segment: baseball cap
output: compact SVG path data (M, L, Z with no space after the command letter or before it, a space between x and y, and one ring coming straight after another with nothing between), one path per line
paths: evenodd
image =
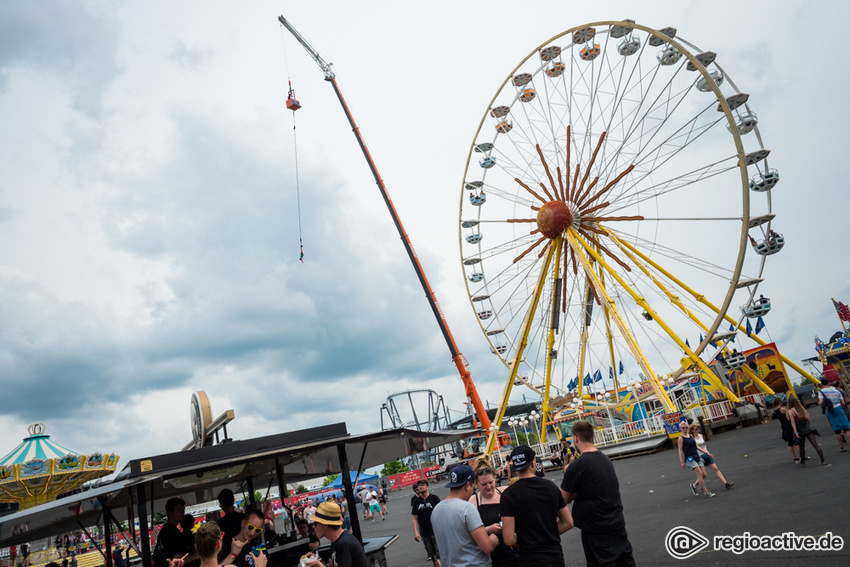
M532 462L536 455L532 448L526 445L521 445L512 450L510 457L513 466L516 471L521 471L531 466Z
M462 486L474 479L474 473L472 468L467 465L458 465L452 469L449 475L450 482L444 486L448 488L454 488Z

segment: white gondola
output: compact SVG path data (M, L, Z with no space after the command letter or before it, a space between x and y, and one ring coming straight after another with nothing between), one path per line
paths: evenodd
M724 74L718 70L709 72L709 76L712 82L719 87L723 84L724 80ZM711 85L705 77L701 77L696 83L696 87L699 91L704 92L709 92L711 89Z
M494 147L493 143L488 142L484 142L474 146L475 151L481 153L486 153L491 151Z
M632 37L630 38L625 38L618 44L617 49L618 53L623 56L629 56L635 54L640 48L641 42L639 37Z
M724 361L727 366L733 369L737 369L740 368L746 364L746 357L744 354L734 351L733 353L725 356Z
M471 244L475 244L479 243L482 239L482 235L480 234L473 233L465 237L466 241Z
M780 251L785 246L785 240L784 235L771 231L766 239L761 241L757 241L751 237L750 238L753 249L758 254L763 256L772 255Z
M581 49L579 56L582 60L586 61L590 61L596 58L601 52L600 45L596 43L588 45Z
M496 163L496 159L491 156L484 156L479 161L479 165L484 169L488 169L493 167Z
M479 220L467 220L461 222L462 228L473 228L479 224Z
M560 76L565 72L566 68L565 64L561 62L552 62L544 71L547 76L551 78L555 78Z
M480 272L473 272L472 274L468 276L468 278L471 282L476 283L483 281L484 277L484 274Z
M495 347L491 347L491 352L495 354L499 354L500 355L505 353L507 349L507 346L503 345L498 345Z
M758 192L764 192L770 190L778 183L780 176L776 169L770 169L765 172L759 172L750 178L749 186L750 190Z
M657 59L661 65L667 66L672 65L676 63L682 58L682 53L670 45L659 51L657 55Z
M771 308L771 304L769 299L762 296L760 299L749 303L742 307L742 311L747 318L757 318L767 314Z
M497 132L505 134L511 131L512 127L512 122L505 120L503 120L496 123L495 126Z
M757 115L753 112L746 112L748 113L741 114L736 121L736 129L740 135L744 135L752 131L758 123ZM727 129L731 132L731 125L727 123Z
M469 197L470 203L474 206L480 206L486 202L486 195L482 192L478 194L470 193Z
M493 316L492 315L492 310L483 310L476 313L480 320L486 320Z

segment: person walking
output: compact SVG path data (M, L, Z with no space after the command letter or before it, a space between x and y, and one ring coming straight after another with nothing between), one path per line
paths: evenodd
M434 508L431 519L443 567L491 567L491 562L488 555L498 546L497 535L487 533L476 507L468 501L474 492L474 471L467 465L458 465L452 469L449 475L450 480L445 486L450 489L447 497Z
M680 429L682 433L678 441L678 453L681 466L684 470L685 466L696 474L696 482L689 485L694 496L699 495L698 488L702 491L703 495L710 498L715 496L715 493L708 491L704 481L706 474L704 464L700 456L700 452L693 436L692 437L690 427L697 428L696 425L689 426L684 420L680 425Z
M850 434L850 423L844 410L846 404L845 399L840 391L829 384L828 380L824 378L821 381L822 387L818 395L819 404L826 415L840 447L840 452L846 452L845 444L847 443L846 434Z
M501 494L500 509L502 520L502 536L506 545L518 547L521 565L540 567L563 567L564 563L563 551L559 536L573 527L573 521L569 510L558 487L553 483L535 475L536 454L528 445L520 445L511 452L511 465L518 475L518 479Z
M805 466L805 441L807 438L818 454L821 460L820 466L831 466L826 461L821 448L816 438L820 433L811 425L808 412L796 397L789 397L788 401L787 412L794 434L800 443L799 447L801 460L799 466Z
M787 410L784 406L782 401L777 395L772 402L774 410L772 415L772 419L779 421L781 428L781 438L787 443L789 451L795 464L799 464L801 460L798 455L798 448L799 442L795 435L790 421L787 415Z
M505 544L501 536L501 520L500 505L502 492L497 486L497 471L488 464L484 464L475 470L476 485L479 491L474 495L472 501L476 506L483 523L488 534L495 534L500 542L490 556L493 567L516 567L520 565L518 552Z
M441 567L440 555L431 521L431 516L434 508L440 501L439 497L430 493L428 482L420 479L415 486L415 495L411 502L412 509L411 518L415 541L424 543L428 559L433 562L434 567Z
M731 489L735 482L727 482L727 481L715 462L712 454L707 449L706 442L700 432L698 426L695 424L690 426L692 435L693 435L704 466L710 468L724 485L727 490Z
M613 465L609 458L595 447L593 426L585 420L579 420L573 424L572 432L574 440L582 455L567 468L560 487L565 503L573 502L572 516L576 525L581 531L581 541L588 566L602 566L635 567L633 552L626 529L618 478Z

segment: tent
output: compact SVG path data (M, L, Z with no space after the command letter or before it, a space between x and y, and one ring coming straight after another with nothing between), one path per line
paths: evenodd
M358 478L358 471L349 471L351 482L355 489L362 483L378 485L379 476L374 474L360 473ZM341 473L333 482L325 487L323 488L342 488L343 484Z

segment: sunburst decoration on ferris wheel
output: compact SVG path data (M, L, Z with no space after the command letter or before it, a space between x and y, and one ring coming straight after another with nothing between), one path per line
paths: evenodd
M581 164L577 162L570 182L571 164L571 145L570 126L567 126L566 165L567 176L563 174L560 166L556 166L557 184L539 145L534 146L550 183L539 183L543 196L519 178L515 178L516 182L542 204L529 207L537 213L536 218L518 219L506 219L510 223L536 223L537 227L529 233L543 235L512 261L517 262L545 242L537 257L542 257L554 239L563 234L569 227L580 234L598 250L607 255L625 270L631 271L630 267L600 241L597 235L606 236L610 233L598 223L602 222L644 220L644 216L606 216L602 214L611 202L602 201L612 188L635 168L632 163L600 189L596 190L600 177L596 176L587 184L589 175L607 133L602 132L589 162L585 168L580 182ZM571 264L574 275L578 273L576 257L570 246L564 246L564 265Z

